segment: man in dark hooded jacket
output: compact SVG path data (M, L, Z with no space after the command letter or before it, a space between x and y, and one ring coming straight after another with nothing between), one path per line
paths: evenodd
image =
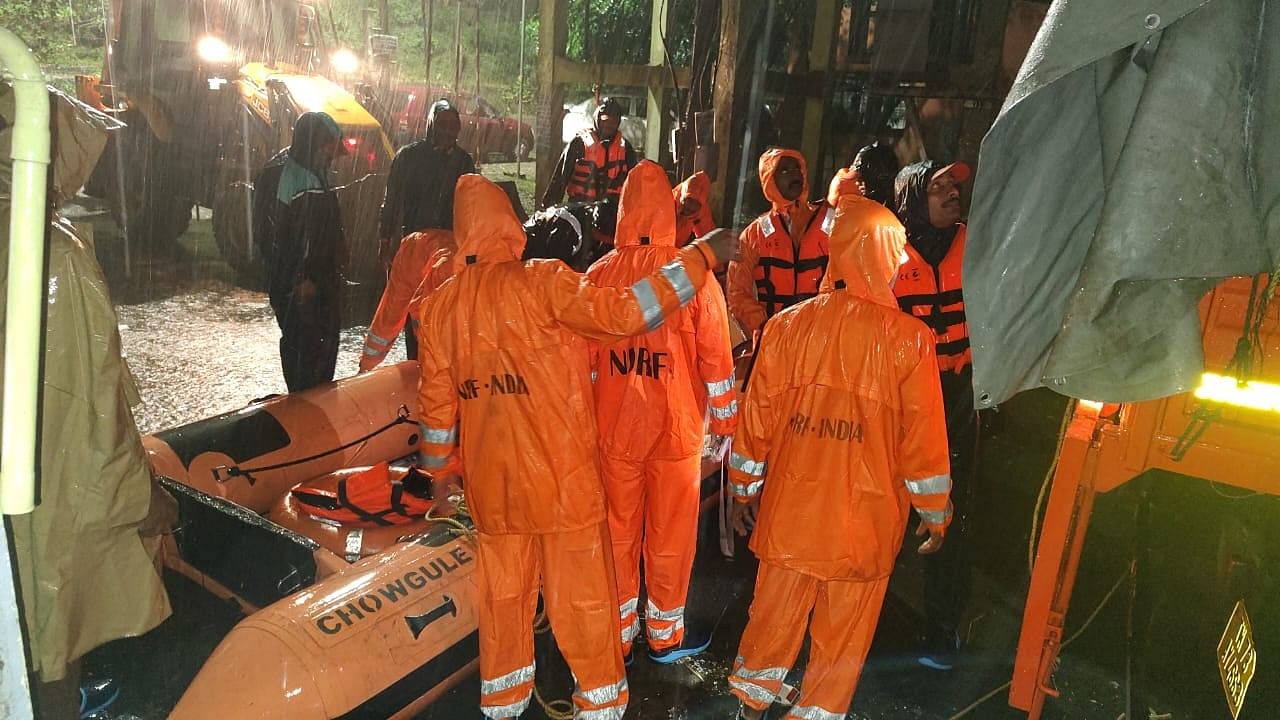
M264 169L254 186L255 240L265 254L269 298L281 330L280 352L283 373L290 392L298 392L334 379L340 327L342 273L346 252L339 202L326 177L333 158L345 151L340 127L324 112L307 112L296 119L291 146Z
M389 171L385 196L381 211L379 235L380 239L379 254L388 269L402 238L411 233L431 229L453 230L454 190L459 176L476 172L473 158L456 144L461 128L460 113L450 101L441 99L432 105L428 114L424 138L404 147L396 154ZM405 324L406 357L416 359L417 345L410 323Z
M972 370L961 279L966 229L961 220L960 186L972 175L966 164L925 161L902 168L893 186L896 211L907 231L906 262L901 266L893 289L901 309L925 322L934 331L950 451L954 518L945 548L926 559L925 603L927 620L926 645L918 659L921 665L943 671L952 669L959 646L958 628L969 592L969 570L965 536L978 444L978 425L972 386Z
M899 164L896 156L891 147L881 142L877 142L859 149L851 165L851 169L855 171L861 180L864 196L877 202L891 209L895 207L893 197L894 181L899 169Z

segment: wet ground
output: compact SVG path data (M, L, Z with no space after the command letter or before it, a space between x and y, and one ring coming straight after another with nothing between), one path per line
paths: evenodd
M1125 572L1135 547L1143 549L1147 596L1131 603L1127 585L1097 612L1092 624L1064 654L1054 682L1062 697L1049 701L1044 717L1115 720L1124 713L1126 689L1138 691L1159 717L1229 718L1211 656L1227 616L1223 603L1245 591L1221 579L1223 536L1233 528L1247 527L1255 553L1246 558L1257 570L1249 596L1274 599L1250 605L1263 661L1241 719L1269 718L1280 696L1280 673L1275 672L1280 594L1273 576L1280 551L1280 513L1274 499L1228 493L1201 481L1165 475L1145 478L1100 499L1068 622L1068 632L1076 631ZM1043 390L1018 396L988 421L971 533L974 590L968 606L964 653L955 671L940 674L915 664L923 592L919 563L911 551L902 555L850 718L950 719L979 698L990 697L964 717L999 720L1024 716L1007 707L1007 689L991 693L1009 680L1027 581L1027 544L1036 494L1052 453L1064 400ZM277 356L278 331L264 294L239 288L213 251L206 219L195 222L184 243L186 269L167 261L133 266L130 279L123 276L109 223L99 223L98 245L117 300L123 345L145 401L136 411L139 428L148 432L195 420L284 389ZM641 645L629 674L632 699L627 718L729 720L736 710L725 681L746 617L755 566L743 546L733 561L720 557L711 528L705 528L689 605L689 623L716 630L710 650L703 656L664 668L645 659ZM152 720L165 717L219 639L241 618L236 610L172 573L166 578L175 615L147 636L114 642L87 656L86 672L124 680L124 695L103 718ZM478 679L472 677L419 716L424 720L477 719ZM541 636L538 684L546 698L568 698L572 682L546 636ZM364 330L358 324L344 331L338 376L353 374ZM1146 502L1160 520L1146 538L1135 537L1134 510ZM1140 677L1126 684L1125 654L1140 656ZM804 653L790 682L803 677ZM1136 626L1140 638L1129 645L1124 638ZM535 706L525 717L544 717ZM404 354L399 342L393 360Z

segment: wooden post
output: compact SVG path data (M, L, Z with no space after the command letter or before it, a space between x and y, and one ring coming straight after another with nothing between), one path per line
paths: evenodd
M424 23L424 66L426 95L430 97L432 54L432 41L434 8L435 0L422 0ZM424 101L428 99L424 97Z
M520 146L523 141L521 130L524 125L523 97L525 93L525 42L527 15L527 0L521 0L521 12L519 29L520 37L518 68L518 85L516 138L516 178L523 178L522 167L522 154Z
M540 198L548 183L562 150L563 102L564 92L557 76L556 60L562 56L567 43L567 0L539 0L538 96L536 114L536 198Z
M454 103L459 102L457 97L461 90L462 60L462 52L461 43L463 0L458 0L457 5L457 13L455 27L455 75L453 87Z
M666 115L665 110L668 82L665 81L658 85L649 85L646 92L647 98L645 157L661 163ZM649 62L651 66L665 67L667 58L663 39L670 31L670 0L651 0L651 32Z
M830 105L837 73L833 71L835 60L835 37L839 31L839 13L843 4L834 0L816 0L809 63L811 71L823 73L823 93L821 98L810 97L805 100L804 122L801 139L801 148L808 162L810 188L819 196L825 194L826 180L831 175L824 166L829 113L825 111Z
M721 0L720 42L713 95L714 121L713 140L718 147L718 156L710 196L713 214L723 226L733 226L732 208L736 198L736 183L728 178L730 163L733 124L738 86L738 59L740 24L743 0Z

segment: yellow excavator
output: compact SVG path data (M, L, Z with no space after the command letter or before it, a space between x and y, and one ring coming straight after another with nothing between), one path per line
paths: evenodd
M339 187L349 251L348 278L377 282L381 275L376 250L376 217L394 147L375 118L333 78L355 74L360 60L350 50L327 47L317 0L111 0L106 55L102 75L75 78L79 99L123 120L128 126L114 138L86 186L87 193L107 200L133 251L165 255L188 226L193 204L213 208L215 239L227 263L248 280L261 271L251 234L250 197L254 175L273 155L290 144L294 119L306 111L326 111L341 125L349 151L335 163L333 183Z

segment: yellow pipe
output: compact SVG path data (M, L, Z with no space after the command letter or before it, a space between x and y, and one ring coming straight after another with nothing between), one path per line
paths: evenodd
M23 514L33 511L37 463L36 457L44 301L44 256L48 214L46 187L50 153L50 102L43 74L26 44L11 31L0 27L0 68L13 83L16 105L11 154L13 160L7 298L5 322L4 383L2 418L3 437L0 441L0 513Z

